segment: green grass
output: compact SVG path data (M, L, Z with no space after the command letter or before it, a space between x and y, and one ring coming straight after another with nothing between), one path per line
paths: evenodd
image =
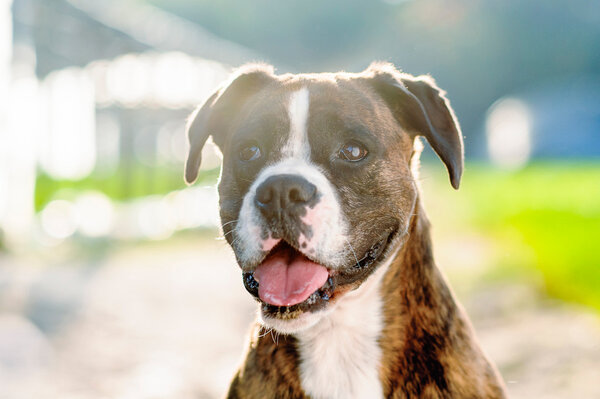
M93 174L83 179L75 181L63 180L56 180L44 174L38 175L35 193L35 208L38 212L49 202L54 199L70 199L80 192L90 190L98 191L117 201L128 200L156 194L165 194L175 190L186 188L183 178L183 173L181 167L175 168L163 167L149 167L134 163L130 168L120 168L117 173L106 175ZM201 171L197 184L203 185L215 183L219 172L219 168L207 171Z
M600 309L600 163L561 163L539 162L516 172L501 171L486 165L468 164L460 192L454 195L441 186L447 184L437 172L426 170L434 174L431 185L425 182L426 193L445 199L436 213L446 233L461 225L493 240L500 255L493 261L498 269L496 275L526 272L530 269L538 270L543 277L545 288L550 295Z

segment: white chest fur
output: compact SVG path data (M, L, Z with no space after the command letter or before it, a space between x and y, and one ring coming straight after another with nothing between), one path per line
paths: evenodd
M382 301L379 288L382 277L389 265L384 264L357 290L347 294L330 314L326 316L316 325L308 330L297 334L299 345L301 382L305 393L314 399L364 399L383 398L383 391L379 376L379 370L381 359L381 349L378 342L383 327L382 312Z

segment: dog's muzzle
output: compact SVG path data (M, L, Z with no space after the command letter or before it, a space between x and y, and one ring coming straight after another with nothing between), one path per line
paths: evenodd
M339 202L334 189L324 176L317 174L307 175L288 172L272 174L263 180L259 177L255 188L251 188L242 208L240 228L247 246L243 246L245 241L235 240L237 249L242 255L248 246L258 247L250 261L242 266L244 287L261 303L262 314L281 319L291 319L304 312L314 312L337 300L344 293L357 287L375 269L374 264L378 263L395 233L395 226L382 227L382 234L373 240L371 247L356 253L348 239L346 223L341 216Z

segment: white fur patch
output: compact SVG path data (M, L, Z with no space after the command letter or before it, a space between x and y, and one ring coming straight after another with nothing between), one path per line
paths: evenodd
M382 278L396 254L395 252L388 256L388 260L355 291L348 293L340 299L335 308L322 317L320 321L313 326L296 334L301 362L299 367L302 386L307 395L315 399L374 399L383 397L383 390L379 375L382 353L378 342L383 326L383 306L380 290Z
M309 109L309 92L306 87L292 93L289 100L288 109L288 114L290 122L290 133L289 138L282 151L283 158L291 158L308 160L310 157L310 148L307 136L307 125Z

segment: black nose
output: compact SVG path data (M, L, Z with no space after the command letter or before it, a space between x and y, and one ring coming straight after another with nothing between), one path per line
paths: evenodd
M269 177L257 188L255 199L255 203L265 217L269 219L276 217L281 218L281 212L294 213L315 200L317 191L315 186L302 177L295 175L283 174Z

